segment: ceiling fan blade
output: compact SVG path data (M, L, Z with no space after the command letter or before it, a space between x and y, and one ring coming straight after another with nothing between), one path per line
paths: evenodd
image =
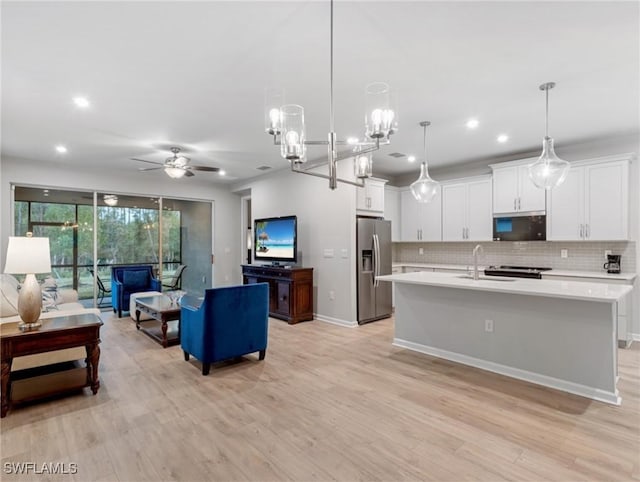
M194 173L187 169L185 169L185 177L190 177L194 176Z
M159 170L164 168L162 167L156 167L152 168L139 168L138 170L142 172L146 171Z
M219 168L215 167L203 166L199 166L193 165L195 166L190 166L191 169L201 171L214 172L218 172L219 170Z
M130 159L135 161L149 163L159 165L163 165L163 163L152 161L145 160L136 158L130 158Z

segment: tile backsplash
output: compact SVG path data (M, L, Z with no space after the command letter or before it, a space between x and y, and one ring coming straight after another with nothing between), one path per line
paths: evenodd
M621 254L621 272L636 272L636 263L635 242L543 242L539 241L525 242L488 242L472 242L393 243L393 262L415 262L468 265L473 264L472 250L476 244L481 244L485 252L478 257L480 265L507 265L541 267L546 267L562 270L591 271L605 271L602 266L605 262L604 250L609 250L614 254ZM561 258L561 250L567 250L568 258ZM423 254L419 254L419 248L423 248Z

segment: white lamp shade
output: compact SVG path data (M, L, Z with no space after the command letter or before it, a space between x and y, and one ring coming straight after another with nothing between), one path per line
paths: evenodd
M51 268L49 239L44 237L9 237L5 268L4 272L10 274L24 274L51 273Z

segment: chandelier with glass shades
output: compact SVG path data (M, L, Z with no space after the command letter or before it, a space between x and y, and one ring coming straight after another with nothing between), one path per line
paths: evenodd
M567 177L570 167L569 162L561 159L557 156L554 150L554 140L548 134L549 93L550 89L554 88L556 84L552 81L539 86L539 89L545 91L546 99L545 136L543 140L543 150L541 156L533 163L528 166L529 176L536 187L548 190L561 185Z
M381 145L388 144L390 136L398 130L398 121L397 110L391 107L392 97L388 84L381 82L374 82L365 87L365 135L363 140L356 139L338 140L334 127L333 72L333 0L330 0L330 75L329 98L329 127L328 140L316 141L306 139L305 131L304 108L300 105L284 103L284 96L282 90L268 90L265 97L265 131L273 136L274 144L280 146L282 157L289 161L293 172L329 179L329 189L336 190L338 182L364 187L364 178L372 177L372 164L371 153L379 149ZM327 146L328 156L328 174L320 173L314 170L320 164L306 165L306 148L311 145L320 145ZM337 177L337 162L348 158L354 158L354 174L356 181ZM337 148L342 145L353 146L344 153L339 153Z
M428 203L434 198L437 193L439 183L431 178L428 172L426 141L426 128L432 124L428 121L423 121L418 124L423 127L424 132L423 136L424 152L424 157L421 166L420 177L410 185L410 189L415 199L421 203Z

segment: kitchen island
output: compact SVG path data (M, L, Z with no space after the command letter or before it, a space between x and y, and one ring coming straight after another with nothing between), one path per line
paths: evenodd
M465 274L449 273L415 272L380 276L378 280L394 282L395 298L395 326L394 345L612 404L622 403L616 388L617 374L617 336L616 332L617 302L633 289L626 285L549 280L480 277L477 281Z

